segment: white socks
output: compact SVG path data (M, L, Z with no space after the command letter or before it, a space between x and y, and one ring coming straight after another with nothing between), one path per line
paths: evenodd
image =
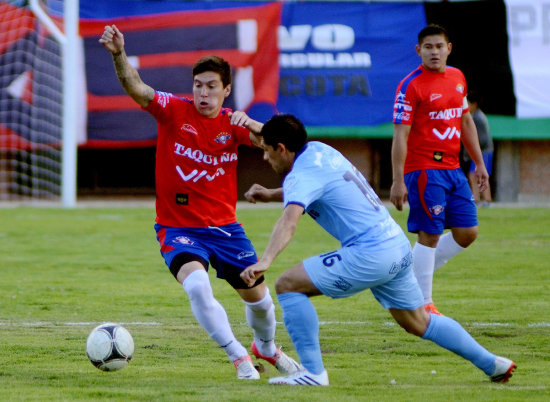
M412 251L413 255L413 263L414 273L424 297L424 303L427 304L432 302L432 287L434 267L436 249L416 243L414 246Z
M260 301L254 302L248 302L244 301L247 321L254 331L254 338L256 346L262 355L270 357L274 356L276 352L276 347L274 342L275 330L276 329L275 308L268 288L266 286L266 294Z
M424 304L432 303L432 293L433 275L434 271L441 267L449 260L466 249L457 244L452 235L452 232L448 232L440 237L436 248L429 247L416 243L413 248L413 262L414 272L424 297Z
M186 277L183 283L183 288L188 294L193 314L201 325L208 333L211 338L226 352L230 360L233 361L243 356L248 355L248 351L237 341L231 329L226 312L220 303L214 297L207 272L201 269L194 271Z
M441 236L437 245L436 250L435 257L434 270L436 270L446 263L447 261L455 256L466 249L457 244L452 235L452 232L448 232Z

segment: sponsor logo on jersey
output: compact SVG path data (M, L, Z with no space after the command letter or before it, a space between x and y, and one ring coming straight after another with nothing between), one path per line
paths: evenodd
M189 199L188 194L177 193L176 196L176 204L181 205L188 205L189 201Z
M196 182L201 179L204 178L209 181L213 181L217 177L225 174L224 168L219 167L213 175L209 175L207 170L203 170L200 172L196 168L188 174L184 173L180 166L176 166L176 169L181 178L186 182L191 181Z
M238 259L241 260L246 258L251 257L255 255L254 251L241 251L237 256Z
M193 245L194 243L194 241L185 236L178 236L172 241L175 243L179 243L185 245Z
M407 111L412 111L412 106L411 106L407 104L399 103L395 103L394 106L394 110L398 112Z
M223 132L219 134L218 135L214 140L215 142L223 144L226 144L231 137L231 134L224 132Z
M431 120L449 120L457 118L461 118L463 110L461 107L459 108L453 108L437 111L432 111L428 113Z
M433 134L436 135L439 139L443 140L447 139L451 139L456 135L458 139L459 137L460 139L461 134L459 130L456 129L456 127L449 127L442 133L441 133L435 128L432 129Z
M436 205L434 206L429 208L429 210L432 214L437 216L438 215L442 213L444 209L444 207L440 205Z
M158 91L157 93L158 95L157 103L164 109L169 102L172 96L172 94L165 92Z
M197 162L202 163L209 165L216 166L222 163L227 163L237 161L238 157L237 153L233 153L225 152L220 155L215 156L206 154L199 150L194 150L176 142L175 141L174 146L175 147L174 152L177 155L185 157Z
M400 91L396 96L396 103L408 103L410 102L406 101L405 95L404 93Z
M442 94L440 94L434 93L430 95L430 102L432 102L436 100L441 98L442 96Z
M443 152L439 151L434 151L433 156L433 160L438 162L442 162L443 160Z
M394 120L409 121L411 118L411 114L406 112L412 111L412 106L410 106L410 102L405 99L405 94L400 91L396 96L393 115Z
M393 116L395 121L396 120L409 121L411 117L410 113L402 112L394 112Z
M180 130L188 132L195 135L198 135L198 133L196 129L191 125L186 123L181 126Z

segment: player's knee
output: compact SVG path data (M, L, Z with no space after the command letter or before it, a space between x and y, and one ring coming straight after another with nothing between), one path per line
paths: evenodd
M420 322L416 321L418 322L409 323L401 325L404 330L408 333L414 335L418 337L422 337L425 332L427 327Z
M401 310L397 312L400 314L396 314L396 310L391 313L397 322L406 332L419 337L422 337L426 331L429 323L430 317L425 311L423 307L420 307L419 309L411 311L407 311Z
M465 248L472 244L476 239L478 235L478 226L468 228L464 228L459 231L453 232L453 238L458 245Z
M290 292L294 291L293 282L287 275L284 274L278 278L275 283L275 289L277 294L287 293Z
M275 308L272 298L270 294L269 288L266 287L266 292L263 298L256 302L250 302L244 301L244 302L248 309L249 309L257 315L265 315L266 314Z
M200 299L209 298L213 295L211 286L208 277L207 272L198 270L200 271L195 271L188 275L186 279L183 282L183 287L186 292L191 300L195 300Z

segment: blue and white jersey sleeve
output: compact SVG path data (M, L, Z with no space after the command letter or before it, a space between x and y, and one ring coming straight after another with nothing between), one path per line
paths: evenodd
M329 233L341 242L344 246L356 241L375 244L397 236L402 236L406 239L401 229L394 221L375 193L361 174L342 154L333 148L320 142L313 141L308 143L297 155L292 169L286 177L283 183L284 203L285 208L289 204L297 204L302 205L308 214Z

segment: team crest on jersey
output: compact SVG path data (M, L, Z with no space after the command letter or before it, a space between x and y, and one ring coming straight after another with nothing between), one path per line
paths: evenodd
M430 208L429 209L429 210L432 214L437 216L438 215L442 213L444 209L444 207L440 205L436 205Z
M187 237L183 236L178 236L172 241L175 243L179 243L185 245L193 245L194 243L192 240Z
M218 135L214 140L216 142L222 144L226 144L231 137L231 134L224 132L223 132L219 134Z
M441 98L444 95L436 93L432 93L430 96L430 102L432 102L436 100Z
M188 132L195 135L198 135L198 133L196 129L191 125L186 123L181 126L180 130Z
M464 91L464 87L463 85L459 83L456 87L457 92L458 92L462 94Z

